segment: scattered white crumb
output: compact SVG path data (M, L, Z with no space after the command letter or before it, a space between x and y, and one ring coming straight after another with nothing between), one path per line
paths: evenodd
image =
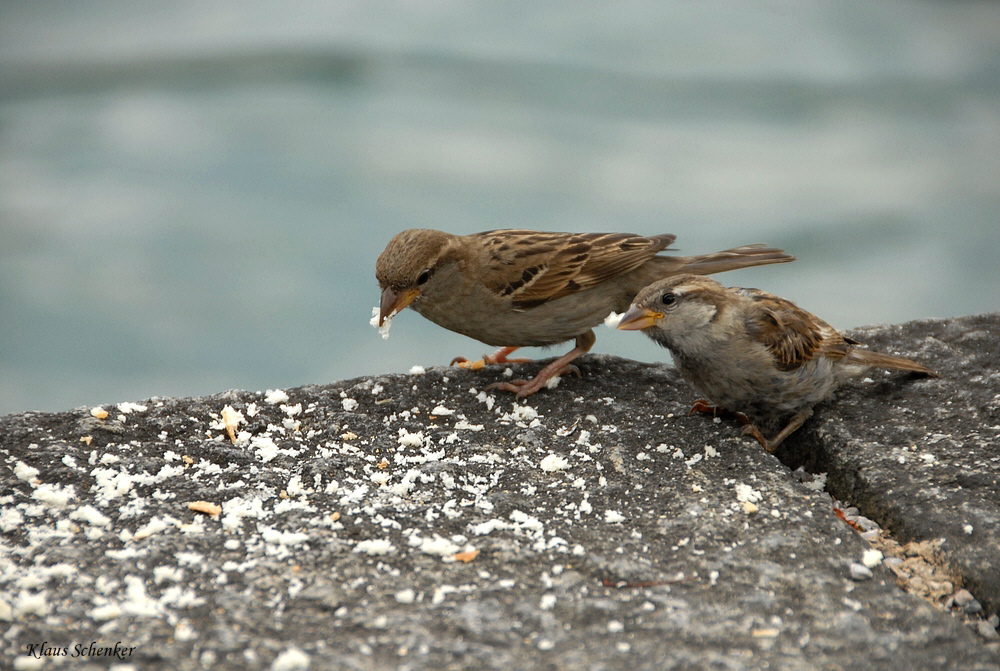
M396 550L389 539L371 539L359 541L355 546L353 552L360 553L365 553L371 555L386 555Z
M460 419L454 424L453 428L456 430L470 430L476 432L484 430L484 425L480 424L473 424L465 419Z
M486 405L488 410L492 410L495 404L495 398L483 391L481 391L476 395L476 400ZM472 392L476 392L473 388Z
M101 406L97 406L90 410L90 414L94 417L98 419L106 419L109 413Z
M19 656L14 658L13 663L13 667L14 671L37 671L44 668L47 662L45 657L34 657L26 655L24 656Z
M552 472L566 469L569 465L568 460L556 454L549 454L540 461L539 466L543 471Z
M610 620L607 625L607 628L610 633L618 633L624 631L624 627L623 623L617 620Z
M612 329L617 329L618 326L621 320L622 314L612 311L604 320L604 325Z
M424 367L419 365L414 365L409 369L409 374L414 375L418 375L423 374L426 372Z
M177 566L162 565L153 568L154 583L159 584L169 581L172 582L179 582L183 580L184 575L184 571Z
M430 415L441 416L446 416L453 415L455 411L448 408L444 406L439 404L431 411Z
M261 462L266 463L272 460L278 455L279 449L272 439L268 435L254 436L251 442L251 447L256 450L256 455Z
M136 531L133 537L135 539L142 539L164 530L168 528L168 524L164 521L157 517L154 517L145 525Z
M352 398L346 398L342 400L342 405L343 409L347 412L352 412L357 409L359 405L358 401Z
M370 320L370 325L377 329L383 339L388 339L392 319L394 315L391 314L387 316L381 326L379 324L380 308L376 306L372 308L372 316Z
M309 668L311 660L309 655L295 647L290 647L276 657L270 668L270 671L304 671Z
M512 410L509 414L509 418L518 421L529 421L538 418L538 412L533 407L526 405L520 406L514 402Z
M123 402L116 405L118 409L122 414L127 414L131 412L143 412L147 410L147 406L135 403L127 402Z
M46 593L42 592L35 594L31 594L23 590L15 601L13 608L14 617L19 619L25 615L37 615L43 617L48 615L51 610L46 598Z
M71 498L75 498L75 485L62 486L57 484L40 483L32 493L32 498L42 503L51 508L61 509L66 507Z
M555 389L561 381L561 377L557 375L552 377L547 380L545 385L546 389Z
M402 446L419 447L423 445L424 437L423 432L419 431L412 433L401 427L398 431L397 443Z
M111 603L102 606L98 606L89 611L88 614L94 621L106 621L115 619L123 613L122 609L116 604Z
M287 394L282 390L276 389L274 390L267 390L264 398L265 402L272 405L286 402L290 399Z
M605 511L605 522L610 523L619 523L625 521L625 516L618 511L609 509Z
M973 533L974 529L973 525L969 524L966 524L962 527L965 534L970 535Z
M22 515L18 510L11 508L4 508L0 513L0 531L9 532L23 524L24 519Z
M110 518L106 516L99 510L88 504L81 507L69 514L70 519L86 522L92 526L105 528L110 526L111 522Z
M737 501L744 503L761 501L763 497L761 493L750 486L742 483L737 483L734 488L735 490Z
M24 463L24 462L19 461L15 464L14 471L15 476L22 481L31 482L36 479L39 473L39 470Z
M552 610L558 600L555 594L547 593L542 596L540 600L539 607L542 610Z
M882 563L883 553L876 549L868 549L864 551L862 558L862 563L869 568L873 568Z
M418 536L412 537L410 542L419 544L419 550L427 554L443 557L450 557L463 550L460 546L447 539L435 533L433 538L422 538Z
M416 595L413 589L407 588L395 593L395 598L399 603L406 604L410 604L415 601Z
M827 473L821 473L813 476L811 480L802 483L805 488L815 491L821 491L825 490L827 479Z

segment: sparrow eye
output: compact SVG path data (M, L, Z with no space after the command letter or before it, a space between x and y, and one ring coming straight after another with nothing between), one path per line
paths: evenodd
M669 292L662 295L660 300L664 306L668 306L672 305L676 302L677 296L673 293Z
M431 274L430 268L420 273L417 279L417 285L421 285L425 284L428 280Z

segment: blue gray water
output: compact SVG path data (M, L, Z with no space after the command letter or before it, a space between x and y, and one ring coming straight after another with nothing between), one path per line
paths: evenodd
M373 261L394 232L414 226L466 232L513 226L552 230L675 233L685 254L756 242L778 245L799 256L796 264L730 273L724 280L784 294L839 327L996 311L1000 301L1000 3L865 1L798 2L339 2L51 1L0 4L0 413L222 391L284 387L447 363L454 355L476 356L490 349L404 312L384 342L367 323L378 296ZM640 336L600 328L596 350L644 360L667 360L667 355Z

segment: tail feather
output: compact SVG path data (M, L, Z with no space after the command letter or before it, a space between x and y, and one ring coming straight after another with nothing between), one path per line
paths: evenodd
M889 355L858 348L853 348L847 358L850 362L868 366L925 374L935 378L937 373L917 362L901 357Z
M783 250L758 244L742 246L710 254L687 257L675 257L670 260L680 262L681 266L677 271L698 275L705 275L748 267L794 261L796 257L786 254Z

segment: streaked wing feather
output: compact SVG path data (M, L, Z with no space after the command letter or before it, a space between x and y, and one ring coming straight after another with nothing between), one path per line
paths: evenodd
M628 234L587 233L583 234L553 233L522 230L503 230L480 233L490 256L488 269L483 278L484 285L503 296L510 296L515 308L526 309L592 287L636 269L671 243L675 235L645 237Z
M756 301L747 318L747 329L755 339L766 346L773 356L777 367L783 371L792 371L818 356L825 356L836 359L846 356L852 348L842 335L825 322L787 300L766 292L754 289L747 289L742 292Z

